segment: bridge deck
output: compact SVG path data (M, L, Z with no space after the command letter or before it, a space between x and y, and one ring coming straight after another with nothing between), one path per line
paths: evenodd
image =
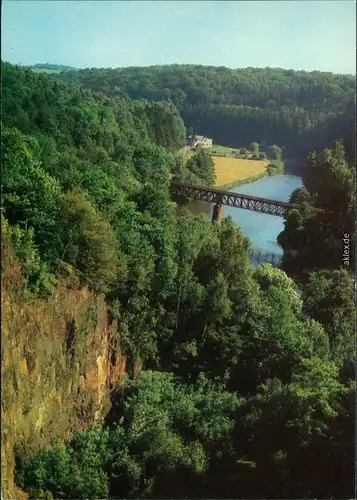
M263 213L283 217L286 213L288 209L301 209L300 205L260 197L212 188L205 187L189 184L172 183L172 192L193 200L207 201L220 205L224 205ZM320 209L315 209L316 212L323 213L324 211Z

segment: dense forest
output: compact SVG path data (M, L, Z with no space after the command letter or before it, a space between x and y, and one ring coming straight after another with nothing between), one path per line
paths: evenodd
M285 222L285 229L279 236L278 241L284 249L285 260L284 265L285 270L291 275L305 276L315 268L332 269L337 269L342 263L346 234L349 241L351 255L354 255L355 235L355 211L356 189L355 182L356 178L355 161L345 150L344 142L340 139L334 142L333 148L319 152L313 151L308 155L306 168L303 174L304 186L292 193L291 202L301 204L304 208L298 213L295 209L288 212ZM351 258L342 264L353 275L355 261ZM325 213L317 215L314 211L314 206L324 209ZM315 252L310 252L313 247Z
M116 70L85 70L55 78L2 62L2 139L1 144L3 240L20 265L24 284L19 300L23 309L25 303L46 304L64 287L69 292L85 288L96 300L103 300L109 315L116 323L115 337L129 363L126 376L111 387L111 406L105 415L64 439L49 438L44 446L30 446L14 432L15 484L31 498L333 498L352 498L354 489L354 412L355 322L354 285L340 254L341 232L353 233L354 191L353 159L340 140L322 152L309 154L310 169L303 188L292 195L304 208L288 213L280 240L286 252L285 272L266 263L255 269L250 265L251 243L229 217L221 223L212 223L203 215L193 215L172 201L169 186L172 178L209 185L215 181L212 160L201 150L186 165L175 152L185 144L187 117L201 117L205 133L224 143L225 130L242 145L257 138L256 123L261 120L261 140L289 147L298 127L301 136L330 120L341 120L352 98L353 80L345 76L272 70L178 67ZM317 220L310 209L316 205L334 212L332 219ZM215 113L227 117L221 137L213 126ZM67 334L82 339L84 330L73 320ZM6 427L8 406L2 399L2 422ZM4 384L14 384L6 366L3 370ZM299 254L309 266L302 273ZM267 122L274 117L276 128L270 131ZM31 408L26 407L23 419L31 418ZM315 250L330 249L324 258ZM351 137L347 128L342 137Z
M102 92L107 95L122 97L130 99L146 99L156 101L171 101L177 106L187 128L214 138L215 143L233 147L246 147L253 141L258 140L262 145L275 144L285 147L287 154L304 156L312 149L322 149L331 145L336 137L345 136L354 121L355 77L351 75L336 75L331 73L298 71L269 68L261 69L257 68L233 69L218 67L187 65L173 65L169 66L154 66L146 68L88 69L64 73L58 77L68 82L77 82L90 89Z

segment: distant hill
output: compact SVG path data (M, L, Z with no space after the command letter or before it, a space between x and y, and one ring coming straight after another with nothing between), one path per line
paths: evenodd
M60 78L67 82L77 82L94 91L99 91L109 96L156 101L172 101L178 108L187 128L191 131L212 137L215 143L222 144L232 147L248 146L252 141L257 141L261 144L277 144L284 147L289 154L303 156L315 148L324 149L338 136L344 137L353 117L355 89L355 80L353 76L314 71L313 72L286 70L278 68L253 68L231 69L223 67L192 65L169 65L167 66L134 67L111 69L99 69L95 68L62 72Z
M64 65L60 65L48 63L39 63L28 67L32 70L36 72L57 73L63 72L66 71L75 71L78 69L73 67Z

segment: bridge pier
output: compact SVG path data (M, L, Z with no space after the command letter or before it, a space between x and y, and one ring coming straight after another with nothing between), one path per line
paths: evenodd
M212 217L212 222L221 222L223 218L223 209L222 205L217 203L217 204L214 205Z

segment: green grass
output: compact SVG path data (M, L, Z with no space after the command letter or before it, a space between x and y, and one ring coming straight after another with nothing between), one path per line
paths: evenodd
M238 153L241 148L237 147L238 148L233 148L216 144L215 144L210 148L203 148L203 150L210 155L215 156L231 156L236 157L236 153ZM196 152L196 151L185 146L185 147L180 149L177 153L177 156L181 156L186 163ZM251 158L252 154L251 152L247 150L248 152L246 158L249 159Z
M241 148L240 147L234 148L214 144L211 148L205 150L211 155L214 156L231 156L236 157L236 153L240 153L239 152ZM245 158L249 159L252 157L252 153L248 150L247 149L247 154Z
M237 151L238 149L239 148L235 148L227 147L223 146L214 144L212 147L212 148L207 149L206 151L211 154L217 153L220 154L231 154Z

